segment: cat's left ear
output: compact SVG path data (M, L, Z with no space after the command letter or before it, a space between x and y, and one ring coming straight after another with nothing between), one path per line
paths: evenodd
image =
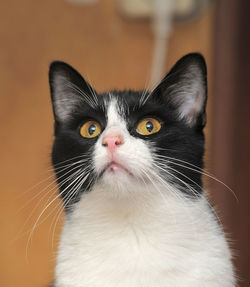
M207 96L207 79L206 64L202 55L198 53L191 53L181 58L175 65L155 89L154 88L153 94L158 94L167 106L170 111L175 113L178 119L185 122L190 127L204 128L206 121L206 112L205 112Z
M86 105L94 109L98 106L96 93L92 87L88 83L75 69L66 63L61 61L54 61L50 66L49 77L51 96L53 107L54 116L57 123L63 123L69 120L80 105Z

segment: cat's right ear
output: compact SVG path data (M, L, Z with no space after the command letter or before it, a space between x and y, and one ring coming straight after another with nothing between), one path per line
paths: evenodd
M68 120L72 115L78 106L83 103L93 108L95 108L97 104L97 98L96 93L94 90L80 74L73 68L69 65L64 62L60 61L56 61L51 63L49 73L49 79L51 96L55 121L59 123L62 123Z
M206 64L202 55L198 53L190 53L180 59L160 83L153 91L152 94L158 95L166 105L171 113L175 114L178 120L181 121L191 128L203 128L206 123L206 110L205 112L207 97L207 79Z

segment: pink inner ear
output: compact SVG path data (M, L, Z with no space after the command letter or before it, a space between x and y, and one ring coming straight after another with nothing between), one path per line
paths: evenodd
M204 96L204 88L200 85L194 85L193 90L187 91L182 93L182 102L179 107L178 109L179 113L179 118L185 120L187 124L191 125L191 126L195 124L198 115L202 112L204 104L205 97Z

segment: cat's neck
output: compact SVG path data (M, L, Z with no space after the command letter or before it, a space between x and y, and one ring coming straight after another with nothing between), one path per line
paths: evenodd
M90 193L83 194L81 200L78 202L73 211L69 216L69 222L78 221L80 218L89 222L93 221L98 225L100 220L109 223L113 221L130 222L143 221L147 218L151 221L150 216L154 220L158 221L162 217L167 218L165 216L172 217L174 211L175 217L177 213L184 214L186 209L189 211L190 205L193 205L192 201L185 198L184 194L177 189L169 185L167 190L165 185L164 187L160 186L148 185L147 188L140 186L134 187L134 190L127 190L127 194L124 190L120 195L118 189L115 193L113 189L111 192L107 186L97 185Z

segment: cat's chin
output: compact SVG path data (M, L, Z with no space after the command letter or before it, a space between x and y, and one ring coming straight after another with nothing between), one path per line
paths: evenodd
M126 173L132 176L132 173L125 167L120 164L119 164L115 162L111 162L111 164L110 162L106 168L105 167L104 173L109 174L112 176L119 176L125 174L123 173L127 174Z
M105 186L112 192L118 191L119 192L123 192L121 191L127 192L128 189L132 189L138 181L137 179L129 170L122 166L116 163L112 163L106 167L104 171L100 180L100 184Z
M113 182L114 180L117 181L122 181L126 180L126 182L129 178L134 177L127 167L115 161L112 161L105 165L105 166L100 173L99 176L101 178L106 182L106 181L110 181Z
M108 184L113 186L116 185L125 184L131 181L133 181L133 175L125 168L117 164L112 164L106 168L102 176L102 179L103 183Z

